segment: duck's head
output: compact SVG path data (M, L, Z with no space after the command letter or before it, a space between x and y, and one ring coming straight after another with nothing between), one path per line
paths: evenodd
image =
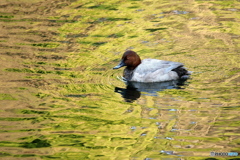
M137 54L136 52L130 50L126 51L123 55L121 60L119 64L112 69L117 69L123 67L123 66L127 66L127 69L132 70L133 70L141 63L141 59L140 58Z

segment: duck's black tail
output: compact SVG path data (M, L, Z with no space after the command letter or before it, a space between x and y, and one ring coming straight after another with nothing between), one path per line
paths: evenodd
M174 69L171 70L174 71L178 74L179 78L183 78L191 74L191 72L187 71L186 68L182 67L184 66L180 66Z

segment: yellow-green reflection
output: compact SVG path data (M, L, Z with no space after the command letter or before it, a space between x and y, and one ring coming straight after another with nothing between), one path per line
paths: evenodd
M88 1L84 0L68 1L54 1L50 3L44 0L30 1L22 0L17 2L13 1L3 1L0 5L0 20L1 24L0 43L1 48L0 67L0 102L1 106L0 113L1 128L0 136L1 158L20 159L160 159L168 158L175 159L205 159L210 158L210 152L239 152L239 76L239 3L232 1L157 1L153 0L145 1L138 0L118 1ZM122 54L127 49L133 49L143 58L154 58L182 62L193 72L192 79L188 80L181 90L175 87L171 89L147 90L131 90L134 99L128 99L121 93L126 92L126 85L118 79L122 74L122 70L116 71L112 69L118 62ZM217 159L231 159L231 157L213 157Z

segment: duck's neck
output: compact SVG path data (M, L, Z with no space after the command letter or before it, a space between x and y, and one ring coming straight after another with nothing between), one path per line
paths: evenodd
M129 81L130 80L131 80L133 75L134 69L132 70L133 69L128 69L127 66L124 70L123 75L124 78Z
M126 69L130 71L132 71L137 67L133 66L127 66Z

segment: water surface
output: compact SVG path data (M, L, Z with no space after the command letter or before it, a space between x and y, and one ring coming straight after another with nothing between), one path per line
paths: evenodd
M0 140L0 159L22 159L26 160L41 159L151 159L230 159L238 157L211 157L209 152L240 152L240 107L239 84L240 80L239 51L239 15L240 7L238 1L202 1L198 0L178 1L131 0L125 1L114 1L56 0L52 1L38 0L28 1L24 0L16 1L9 1L5 0L0 3L0 55L0 119L1 123ZM122 70L111 70L119 61L122 54L127 49L131 49L137 52L143 58L152 58L182 62L194 73L184 86L175 84L151 86L141 86L141 89L132 89L119 79L122 75Z

